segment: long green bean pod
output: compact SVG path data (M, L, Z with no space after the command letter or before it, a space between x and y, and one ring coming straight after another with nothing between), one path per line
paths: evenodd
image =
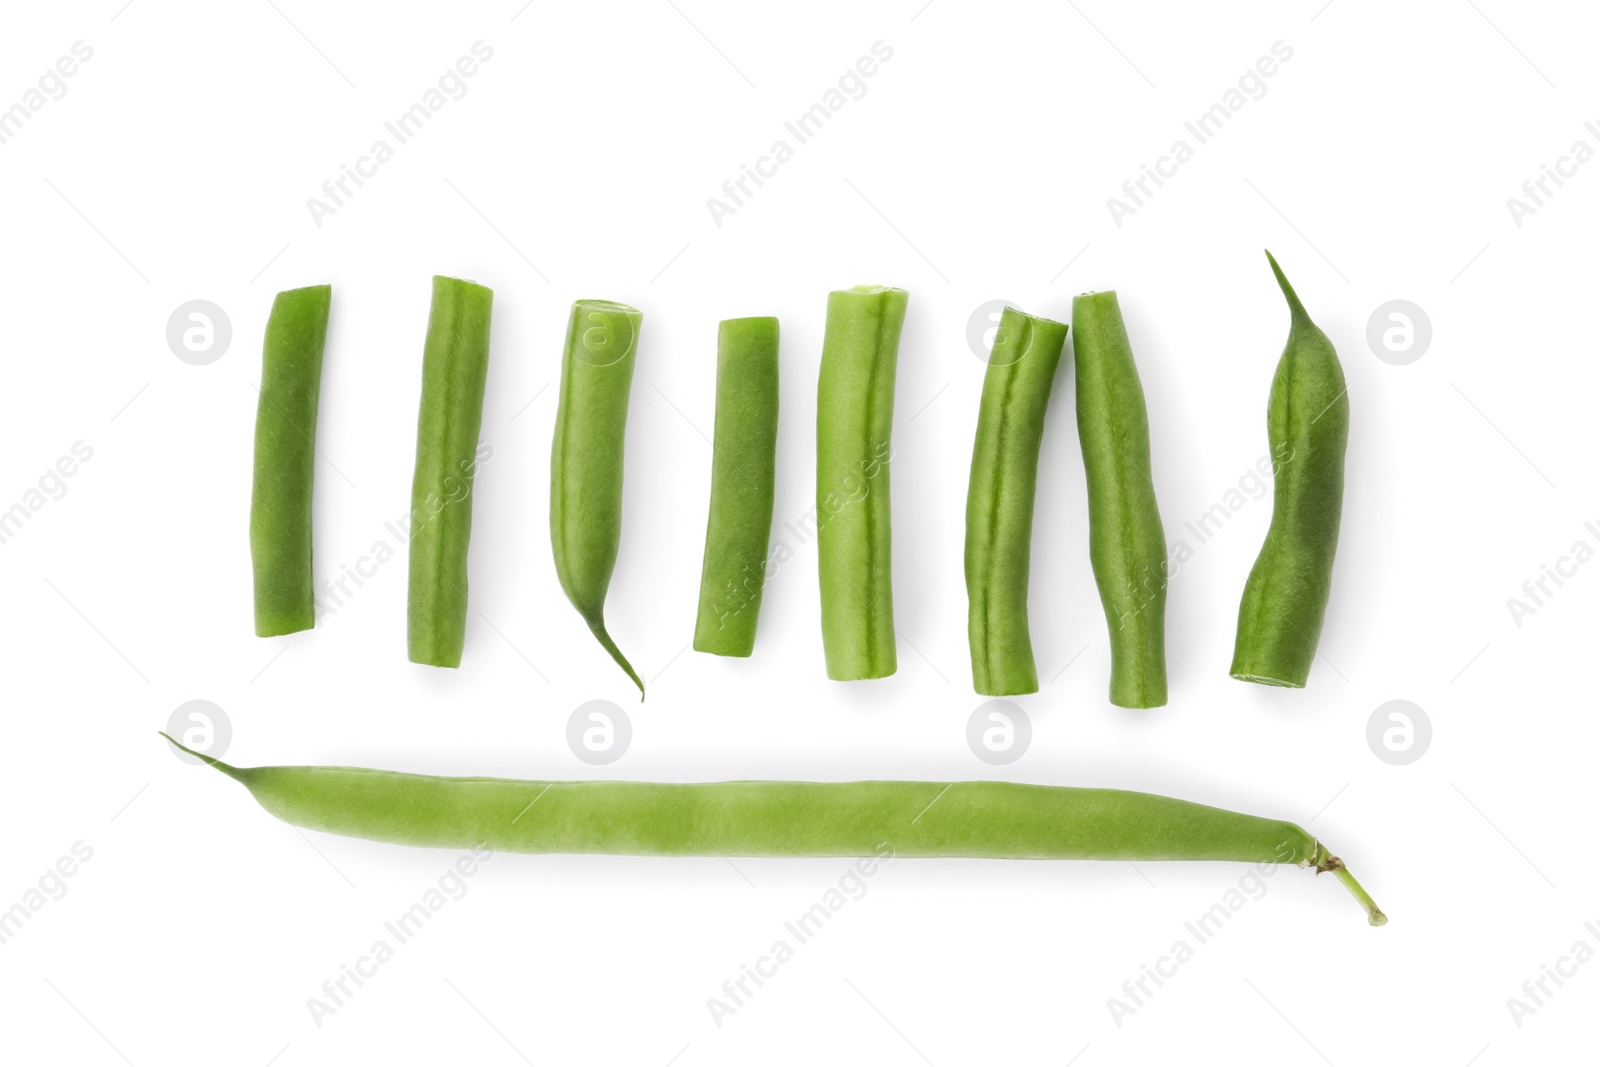
M1289 336L1272 381L1268 411L1268 432L1274 471L1273 511L1268 534L1248 578L1241 601L1231 676L1242 681L1297 688L1305 686L1322 628L1329 595L1341 516L1345 459L1350 415L1345 378L1333 344L1311 319L1270 251L1266 256L1292 313Z
M279 292L268 319L263 348L263 366L256 423L250 533L253 572L255 628L258 636L278 636L313 628L315 619L312 543L312 521L315 442L322 364L331 300L331 286L321 285Z
M1067 325L1004 308L985 373L967 497L964 567L969 600L969 638L974 688L980 694L998 696L1034 693L1039 689L1029 630L1027 608L1032 526L1038 462L1048 401L1068 330Z
M603 300L579 300L572 306L563 355L560 392L551 459L550 533L556 569L562 588L597 640L644 694L644 683L608 633L604 617L604 604L620 546L625 431L638 334L643 313L626 305Z
M693 643L697 651L744 658L752 654L765 578L774 503L779 380L778 365L778 320L770 316L723 320L719 327L711 499L704 553L698 611Z
M1073 327L1079 437L1084 458L1088 496L1091 563L1110 633L1111 661L1110 702L1129 709L1159 707L1167 702L1164 625L1167 584L1167 548L1151 475L1150 436L1144 395L1116 295L1108 291L1081 295L1073 299Z
M894 674L897 666L892 594L890 507L891 432L898 345L909 298L905 290L878 286L861 286L829 294L818 390L816 517L823 639L828 677L837 680L876 679Z
M409 659L416 663L453 668L460 666L468 609L468 559L472 509L471 492L475 477L489 354L493 291L468 281L436 275L424 349L423 374L413 486L409 556L408 625Z
M1378 926L1387 919L1340 861L1308 832L1294 824L1139 792L984 781L953 782L891 781L829 782L737 781L689 784L616 781L525 781L490 778L436 777L358 768L289 766L237 768L166 738L243 785L266 810L285 822L308 829L405 845L458 849L484 847L498 852L696 856L1068 859L1135 861L1196 860L1294 864L1336 873Z

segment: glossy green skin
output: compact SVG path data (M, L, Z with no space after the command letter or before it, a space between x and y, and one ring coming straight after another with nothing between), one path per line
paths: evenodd
M774 504L777 427L779 401L778 320L769 316L723 320L719 326L716 399L711 496L694 641L696 651L747 658L753 650L765 577Z
M1151 474L1150 437L1144 396L1115 291L1078 295L1072 307L1079 437L1084 458L1088 495L1091 560L1110 635L1111 659L1110 703L1126 708L1153 708L1168 701L1164 638L1168 553Z
M1146 793L984 781L946 783L913 781L804 782L746 781L689 784L616 781L543 781L435 777L348 767L236 767L193 753L239 782L272 814L295 826L354 837L415 846L531 853L795 857L820 856L970 857L1007 859L1192 860L1321 864L1329 853L1297 825Z
M998 696L1034 693L1039 689L1029 632L1027 604L1033 515L1039 455L1048 401L1068 330L1067 325L1004 308L985 375L967 497L964 567L969 600L969 637L974 689L982 695Z
M903 289L862 286L829 294L818 394L817 435L817 541L824 649L829 679L860 680L891 676L897 667L892 593L889 465L897 352L909 295Z
M468 560L472 506L471 493L475 476L490 346L492 290L471 282L435 275L424 350L422 384L411 506L411 538L409 544L408 649L411 662L441 667L458 668L462 656L468 609Z
M1349 407L1345 379L1332 343L1312 321L1270 252L1268 259L1291 310L1290 334L1274 376L1269 399L1268 434L1274 460L1274 509L1267 537L1247 581L1240 607L1234 657L1229 673L1238 680L1297 688L1305 686L1322 628L1330 589L1342 508L1344 460L1349 432Z
M604 618L604 604L620 545L625 429L642 312L626 305L602 300L579 300L572 307L563 355L559 401L551 458L550 534L557 574L564 592L599 642L638 687L643 700L644 683L608 633Z
M323 285L280 292L275 298L266 329L256 426L250 533L253 570L255 627L258 637L278 636L312 628L315 622L312 549L312 520L315 443L322 363L331 301L331 286Z

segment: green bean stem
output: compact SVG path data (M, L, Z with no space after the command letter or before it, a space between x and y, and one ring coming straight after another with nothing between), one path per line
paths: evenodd
M1047 405L1068 330L1067 325L1004 308L985 373L967 497L964 567L969 600L969 641L975 690L982 695L999 696L1034 693L1039 690L1029 631L1027 606L1032 526L1039 457Z
M1076 370L1078 430L1084 460L1088 495L1091 563L1110 632L1111 660L1110 702L1128 708L1157 708L1167 702L1164 626L1167 585L1167 548L1152 479L1150 438L1145 399L1115 291L1078 295L1073 304L1074 363Z
M319 285L277 293L266 327L256 425L250 532L253 571L255 628L258 637L278 636L309 629L315 625L312 524L315 441L322 364L331 300L331 286Z
M611 637L604 621L604 604L620 546L625 428L642 312L623 304L602 300L579 300L572 306L564 349L559 399L551 459L550 533L556 569L564 592L601 645L644 694L644 683Z
M492 290L468 281L435 275L424 350L422 384L412 498L408 602L408 649L411 662L441 667L458 668L462 657L468 609L468 556L471 527L471 494L476 468L490 346Z
M897 667L892 595L889 462L897 352L908 300L906 290L879 286L861 286L829 294L818 391L817 438L817 541L824 647L828 677L835 680L875 679L892 675Z
M719 327L711 499L704 552L698 612L693 643L696 651L747 658L753 650L764 583L773 512L779 389L778 355L779 323L775 317L724 319Z
M1274 467L1273 511L1268 534L1248 578L1241 600L1231 676L1242 681L1297 688L1305 686L1316 651L1329 596L1341 515L1349 410L1345 378L1333 345L1311 319L1270 251L1267 258L1291 311L1290 334L1274 375L1269 399L1268 432Z
M901 781L815 782L747 781L683 784L618 781L525 781L491 778L436 777L358 768L289 766L238 768L187 748L164 734L171 743L244 785L267 811L293 826L409 846L452 848L487 847L499 852L684 856L979 858L1001 859L1196 860L1294 864L1334 872L1366 909L1372 926L1388 921L1339 860L1298 825L1155 795L1111 789L1044 786L992 781L944 782Z

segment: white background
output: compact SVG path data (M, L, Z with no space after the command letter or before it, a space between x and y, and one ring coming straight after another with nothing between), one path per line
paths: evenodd
M1506 1001L1594 932L1592 660L1600 566L1584 566L1518 628L1505 601L1593 532L1594 256L1600 165L1583 168L1518 228L1505 200L1592 132L1596 15L1575 4L1307 2L1186 5L814 2L782 9L709 0L351 5L97 0L95 4L6 6L0 106L11 106L80 39L94 55L0 150L5 385L0 390L0 510L12 506L79 440L94 454L0 549L6 723L0 909L62 887L0 949L6 1059L110 1064L424 1062L1101 1064L1236 1059L1308 1064L1569 1062L1590 1044L1600 965L1584 965L1518 1027ZM532 778L984 778L1144 789L1302 822L1340 852L1392 917L1373 930L1334 880L1284 868L1205 945L1184 929L1250 873L1232 865L893 861L720 1028L706 1006L845 873L845 861L498 857L320 1027L306 1005L444 875L457 856L296 832L222 778L179 761L154 732L197 697L225 709L235 763L333 763ZM1265 451L1266 393L1289 321L1261 248L1271 247L1343 357L1353 411L1344 524L1322 651L1304 692L1248 686L1227 678L1239 591L1270 517L1268 498L1248 501L1172 580L1168 618L1171 704L1138 714L1107 705L1107 637L1088 562L1083 477L1065 361L1043 444L1031 612L1043 692L1022 699L1034 740L1020 761L996 769L974 758L961 558L965 488L983 366L965 340L973 309L994 298L1063 319L1076 291L1118 289L1148 397L1156 479L1169 541L1226 495ZM815 385L826 291L858 283L898 284L912 293L899 362L893 479L899 674L876 684L824 680L813 544L770 582L754 658L732 662L690 652L709 480L716 321L776 313L783 329L777 522L811 507ZM252 636L247 522L260 335L275 290L328 281L334 286L318 441L316 549L319 578L354 564L407 508L430 274L471 277L497 292L471 558L473 613L459 672L407 663L403 554L312 632L267 641ZM651 688L642 707L560 594L546 537L548 458L564 319L576 297L626 300L644 311L627 444L625 528L607 616ZM743 208L716 227L705 203L881 39L894 56ZM344 207L315 226L305 205L481 39L494 56ZM1280 40L1294 56L1120 229L1105 205ZM633 747L608 768L582 764L566 745L567 717L589 699L616 700L633 720ZM213 300L232 319L232 347L207 367L179 362L164 340L168 315L189 299ZM1435 734L1421 760L1393 767L1368 749L1367 719L1392 698L1422 706ZM1426 310L1433 345L1409 366L1380 362L1365 340L1369 315L1396 297ZM1195 955L1118 1027L1106 1003L1183 938ZM58 884L45 873L80 840L93 856Z

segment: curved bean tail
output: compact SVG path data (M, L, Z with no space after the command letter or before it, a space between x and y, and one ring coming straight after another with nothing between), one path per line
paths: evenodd
M642 703L645 698L645 687L642 680L608 632L602 616L585 619L594 636L613 659L627 674L639 689Z
M1367 911L1369 924L1376 927L1386 925L1389 919L1372 898L1338 857L1330 857L1326 867L1319 867L1318 873L1328 870L1332 871L1336 877Z

